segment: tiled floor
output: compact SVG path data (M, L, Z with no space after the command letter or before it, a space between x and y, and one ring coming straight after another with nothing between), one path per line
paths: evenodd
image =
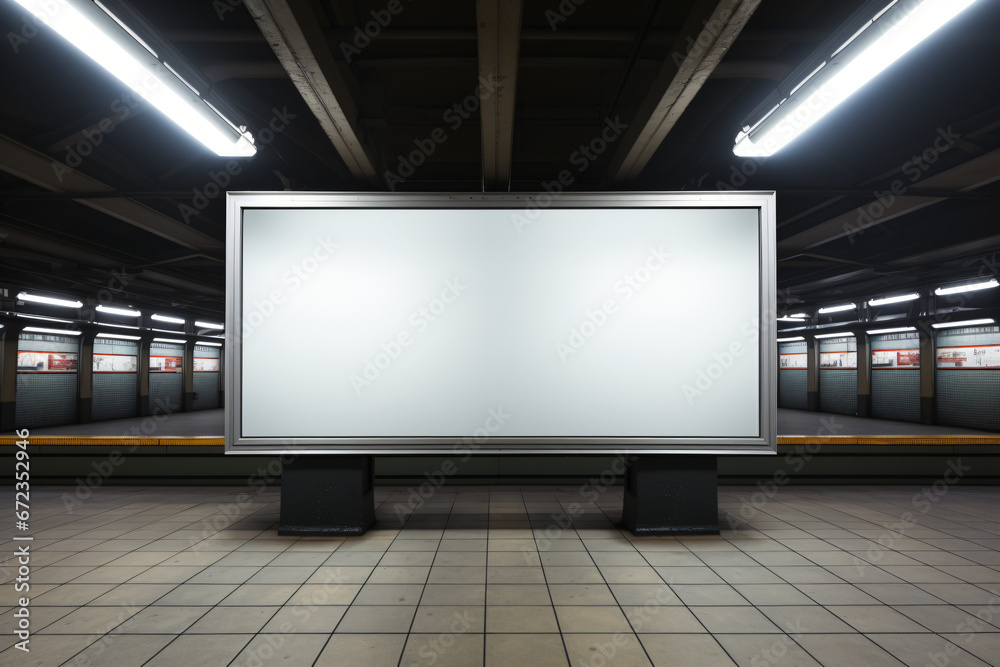
M13 649L16 561L8 557L1 568L0 625L7 640L0 665L183 665L343 665L348 666L603 665L912 665L918 667L1000 664L1000 488L949 487L943 481L932 487L723 487L720 491L721 537L635 538L615 526L621 507L620 489L585 487L441 487L377 489L379 525L360 539L281 538L275 533L279 492L257 488L35 488L31 494L30 654ZM12 554L17 545L5 527L3 553Z

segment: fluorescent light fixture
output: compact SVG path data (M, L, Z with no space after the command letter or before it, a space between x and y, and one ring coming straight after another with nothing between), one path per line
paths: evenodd
M821 307L818 311L819 314L825 314L855 309L857 304L851 303L850 304L846 304L822 308Z
M205 101L164 62L105 8L96 3L85 0L15 0L22 6L94 60L219 156L245 157L254 155L256 151L251 134L236 127Z
M137 326L131 325L113 324L115 323L98 322L97 325L103 327L108 327L123 328L133 330L137 330L140 328Z
M941 328L949 328L979 325L990 324L994 324L994 320L989 318L978 319L956 322L940 323L932 324L931 326L936 329Z
M800 318L787 316L785 317L781 317L777 318L778 321L785 322L805 322L805 318Z
M871 300L868 303L869 306L878 306L901 302L914 300L919 298L919 294L914 293L903 295Z
M81 335L81 331L61 329L55 329L40 327L25 327L22 331L28 332L43 333L62 335L67 335L76 336Z
M70 300L36 295L25 292L20 292L17 296L18 300L33 302L56 306L75 308L80 308L84 304L77 300Z
M137 336L122 334L106 333L102 332L97 334L97 337L102 338L106 338L128 340L140 340L141 336Z
M221 347L222 345L221 343L202 341L197 341L197 345L209 346L216 347Z
M839 333L819 334L815 334L813 338L820 339L825 338L848 337L852 337L856 335L851 332L841 332Z
M69 320L29 314L18 313L17 316L21 318L29 319L68 324L73 324L73 321Z
M794 318L802 318L804 319L809 317L806 313L797 313L795 314L790 314L785 316L785 317Z
M185 320L183 319L156 314L152 314L152 319L154 320L178 324L184 324Z
M98 305L96 309L97 311L110 314L134 317L140 316L141 312L137 310L110 307L102 305Z
M799 335L798 337L778 338L776 341L780 343L785 342L789 342L804 341L805 339Z
M791 93L754 126L746 129L737 135L734 153L741 157L769 157L788 144L943 25L973 4L976 0L915 0L899 2L893 0L818 68L795 87Z
M935 295L946 295L950 294L994 288L1000 285L996 279L992 279L988 281L944 288L939 288L935 290Z
M187 341L180 339L158 338L153 338L153 342L170 343L183 344Z
M896 328L879 329L873 330L868 330L866 333L870 335L896 333L917 331L915 327L898 327Z
M225 328L223 324L219 324L199 321L195 321L195 326L211 329L218 329L220 330Z

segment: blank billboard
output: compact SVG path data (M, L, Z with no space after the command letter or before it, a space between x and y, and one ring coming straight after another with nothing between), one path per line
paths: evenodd
M472 451L523 453L638 451L651 452L770 452L773 448L773 341L761 324L773 309L773 193L563 195L553 200L531 195L445 195L250 193L229 195L229 311L227 315L227 452L446 453L462 442Z

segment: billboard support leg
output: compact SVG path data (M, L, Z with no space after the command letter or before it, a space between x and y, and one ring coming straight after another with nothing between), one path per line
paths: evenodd
M373 456L301 455L282 466L280 511L278 535L309 535L313 536L362 535L374 522Z
M636 535L699 535L718 534L717 455L639 455L627 457L622 524Z

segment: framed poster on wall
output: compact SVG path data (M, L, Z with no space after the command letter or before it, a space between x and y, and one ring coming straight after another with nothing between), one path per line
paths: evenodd
M887 369L896 368L919 369L920 365L920 353L919 349L901 349L897 350L872 350L872 369Z
M966 346L944 347L937 348L937 369L1000 369L1000 345L981 345L977 346Z

